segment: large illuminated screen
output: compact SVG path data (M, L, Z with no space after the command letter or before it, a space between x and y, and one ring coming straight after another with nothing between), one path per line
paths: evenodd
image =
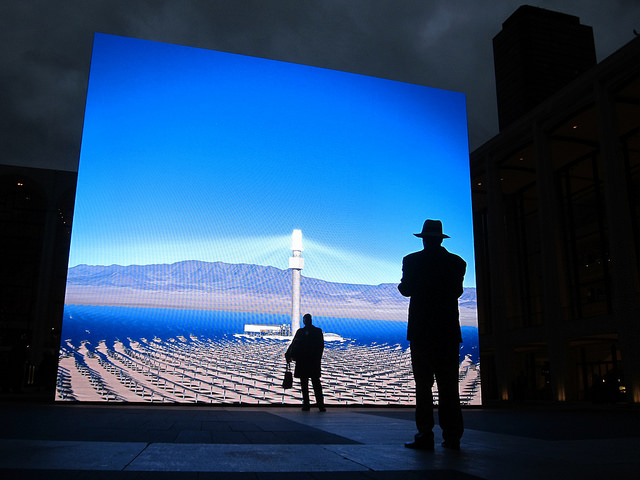
M107 35L95 35L86 106L68 272L56 400L83 401L238 404L300 404L299 383L283 391L284 353L300 315L309 312L325 334L322 380L328 405L401 405L415 402L406 330L408 300L397 292L404 256L423 247L415 235L427 217L443 221L446 248L464 258L468 265L460 307L463 336L460 358L460 391L463 404L480 404L480 389L474 260L465 97L461 93L265 59ZM303 258L291 263L292 234ZM299 314L293 290L296 273L300 276Z

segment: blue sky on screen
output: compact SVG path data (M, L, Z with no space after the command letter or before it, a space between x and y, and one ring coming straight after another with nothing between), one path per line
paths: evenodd
M69 265L151 264L193 260L251 263L287 269L292 229L302 229L305 264L303 275L331 281L371 284L400 281L402 256L421 248L421 241L411 234L419 232L426 218L441 219L450 238L443 244L469 263L465 286L475 286L466 111L464 94L335 71L232 54L107 35L96 34L87 99Z

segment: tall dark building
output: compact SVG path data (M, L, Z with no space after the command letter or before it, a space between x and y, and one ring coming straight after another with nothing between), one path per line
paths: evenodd
M502 30L493 40L494 60L500 131L587 70L596 64L595 48L592 27L580 24L578 17L526 5L517 9L503 24Z

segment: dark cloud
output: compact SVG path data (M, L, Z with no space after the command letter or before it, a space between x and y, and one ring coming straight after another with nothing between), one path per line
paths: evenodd
M479 2L475 0L326 0L314 2L295 0L268 1L264 0L127 0L8 0L0 4L0 59L3 67L0 71L0 106L2 110L0 142L3 163L74 170L77 166L93 33L100 32L225 51L346 71L464 92L467 96L471 147L475 148L497 132L497 127L491 39L499 32L502 23L521 3L517 1ZM640 3L635 0L547 0L531 4L579 16L583 23L594 27L598 58L602 59L633 38L632 28L640 29Z

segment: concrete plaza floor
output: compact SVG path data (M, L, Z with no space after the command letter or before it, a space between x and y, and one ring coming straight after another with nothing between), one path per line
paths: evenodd
M640 473L640 410L628 407L612 408L569 408L469 409L464 411L466 429L460 452L439 448L440 430L436 427L436 448L434 452L415 451L404 448L404 442L412 439L414 431L413 408L329 408L327 413L303 412L293 407L231 407L58 404L30 404L6 403L0 405L0 479L234 479L238 480L289 479L411 480L416 479L568 479L637 478Z

